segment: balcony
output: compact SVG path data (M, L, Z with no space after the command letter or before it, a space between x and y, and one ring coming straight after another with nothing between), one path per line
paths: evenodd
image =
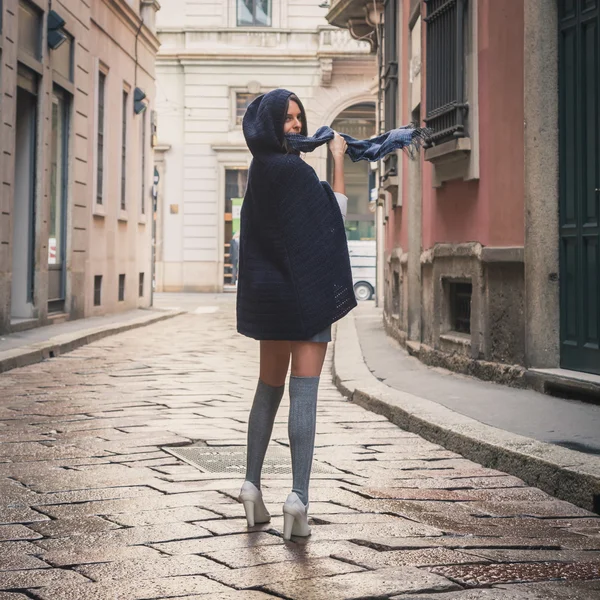
M331 7L326 17L327 21L332 25L349 30L352 37L356 40L366 41L370 44L371 52L377 51L377 43L376 28L381 21L381 17L383 10L383 0L331 0Z
M159 35L161 42L160 57L172 57L187 58L212 57L221 59L234 58L267 57L280 59L299 58L318 58L324 60L357 56L371 56L371 47L369 42L354 39L349 31L325 25L314 31L299 30L231 28L215 29L188 28L184 31L178 30L160 30Z

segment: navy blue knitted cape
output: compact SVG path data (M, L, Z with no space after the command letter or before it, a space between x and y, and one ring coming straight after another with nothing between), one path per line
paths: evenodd
M297 155L285 153L283 132L287 103L292 92L278 89L256 98L248 108L243 121L244 137L253 156L241 214L239 273L237 296L237 328L240 333L257 340L307 340L347 314L356 304L344 225L339 206L329 185L319 180L314 170ZM301 134L306 135L306 123Z

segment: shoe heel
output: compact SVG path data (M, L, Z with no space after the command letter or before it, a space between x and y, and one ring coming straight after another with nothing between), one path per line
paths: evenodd
M243 505L245 510L247 521L249 527L253 527L255 524L255 510L254 512L255 505L253 501L249 500L244 500Z
M284 540L290 540L291 538L295 519L294 515L290 514L291 513L284 512L283 517L284 515Z

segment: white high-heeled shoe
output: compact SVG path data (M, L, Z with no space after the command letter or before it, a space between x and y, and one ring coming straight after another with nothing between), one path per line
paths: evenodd
M238 501L243 504L245 511L248 526L252 527L256 524L260 524L269 522L271 517L265 505L262 497L262 493L255 485L248 481L245 481L238 497Z
M291 492L283 506L284 526L284 540L290 540L292 536L306 537L311 535L311 531L308 522L308 505L304 505L296 493Z

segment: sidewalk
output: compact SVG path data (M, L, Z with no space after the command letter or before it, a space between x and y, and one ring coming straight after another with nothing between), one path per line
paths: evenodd
M550 494L596 512L600 512L600 407L551 397L528 391L509 388L425 366L402 350L396 342L387 337L381 325L379 311L370 303L364 303L347 318L338 323L335 344L334 375L338 389L358 404L385 416L398 425L486 467L495 468L518 477Z
M0 336L0 373L57 356L83 345L110 335L148 325L181 314L179 310L155 308L149 309L138 309L110 315L73 320L52 325L35 328L21 332L7 334Z
M346 400L330 382L331 352L327 359L320 389L315 457L310 495L312 537L283 543L281 506L292 484L287 450L287 393L277 417L261 486L273 521L248 529L236 497L244 474L244 461L238 458L246 440L246 424L258 373L258 344L235 333L234 303L216 298L181 316L145 327L142 335L132 330L82 347L69 354L0 375L0 490L0 600L155 600L173 598L192 600L347 600L371 598L402 600L595 600L600 592L600 519L585 510L557 500L509 475L479 466ZM198 453L213 457L199 470L172 456L194 441Z
M373 375L388 386L441 404L461 414L466 415L483 423L517 434L586 453L600 455L600 406L546 395L529 390L518 389L483 381L442 369L428 367L402 349L400 345L386 334L383 327L381 310L375 307L373 302L362 302L354 312L356 326L365 362Z

